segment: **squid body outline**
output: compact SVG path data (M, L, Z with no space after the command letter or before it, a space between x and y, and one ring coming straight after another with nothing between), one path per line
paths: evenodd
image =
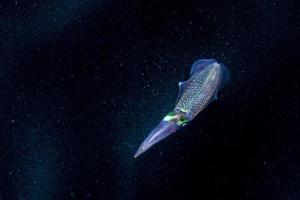
M154 128L140 146L134 156L136 158L155 144L159 142L171 134L177 131L186 125L195 118L197 114L203 110L210 102L217 99L217 95L220 89L222 89L229 79L229 72L226 66L218 62L214 59L201 59L193 63L191 68L190 75L189 79L185 81L179 83L179 91L177 99L175 108L165 116L161 122Z

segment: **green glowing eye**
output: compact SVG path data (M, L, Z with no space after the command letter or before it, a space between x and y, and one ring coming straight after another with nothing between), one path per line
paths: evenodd
M162 120L166 121L170 121L176 117L174 112L170 112L170 114L169 112L167 116L164 116L166 117Z
M181 117L177 123L179 124L177 125L184 126L188 123L188 122L187 118Z
M173 112L169 112L167 116L164 116L166 117L162 120L166 121L169 121L174 119L175 117L176 119L176 113L172 111Z
M175 116L175 112L171 111L173 112L169 112L167 116L171 116L169 117L174 116Z

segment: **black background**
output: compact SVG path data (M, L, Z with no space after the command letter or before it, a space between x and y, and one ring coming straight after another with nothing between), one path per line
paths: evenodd
M16 0L0 2L0 199L36 200L55 199L178 199L300 200L300 190L299 64L299 8L294 1L275 0L271 1L258 0L254 1L138 0L51 0L29 1ZM214 58L226 65L231 73L231 81L220 94L219 100L212 103L183 130L171 136L135 160L133 155L142 141L151 130L174 106L178 89L178 82L187 79L192 62L202 58Z

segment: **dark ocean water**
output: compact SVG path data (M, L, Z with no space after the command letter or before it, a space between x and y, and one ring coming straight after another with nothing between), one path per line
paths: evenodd
M0 200L64 200L73 199L118 200L144 199L179 200L193 199L232 200L300 200L300 137L299 104L300 55L299 46L299 7L296 1L273 0L220 1L172 0L72 0L15 0L0 2ZM136 160L133 156L139 145L151 130L174 106L178 90L178 82L187 79L192 63L200 58L214 58L226 65L231 73L231 80L221 93L219 100L212 103L193 120L191 124L152 148Z

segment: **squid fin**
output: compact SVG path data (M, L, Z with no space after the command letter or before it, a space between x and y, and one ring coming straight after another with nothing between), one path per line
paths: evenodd
M230 74L228 69L225 65L221 64L222 70L222 81L220 85L220 89L223 89L225 85L226 85L230 78Z
M177 104L179 100L182 95L183 91L185 90L185 86L187 83L187 81L182 81L184 82L179 82L179 90L177 98L175 105Z
M214 59L201 59L195 62L194 63L192 66L190 73L190 76L194 75L195 73L199 73L198 72L203 70L204 68L213 63L214 63L218 62Z

